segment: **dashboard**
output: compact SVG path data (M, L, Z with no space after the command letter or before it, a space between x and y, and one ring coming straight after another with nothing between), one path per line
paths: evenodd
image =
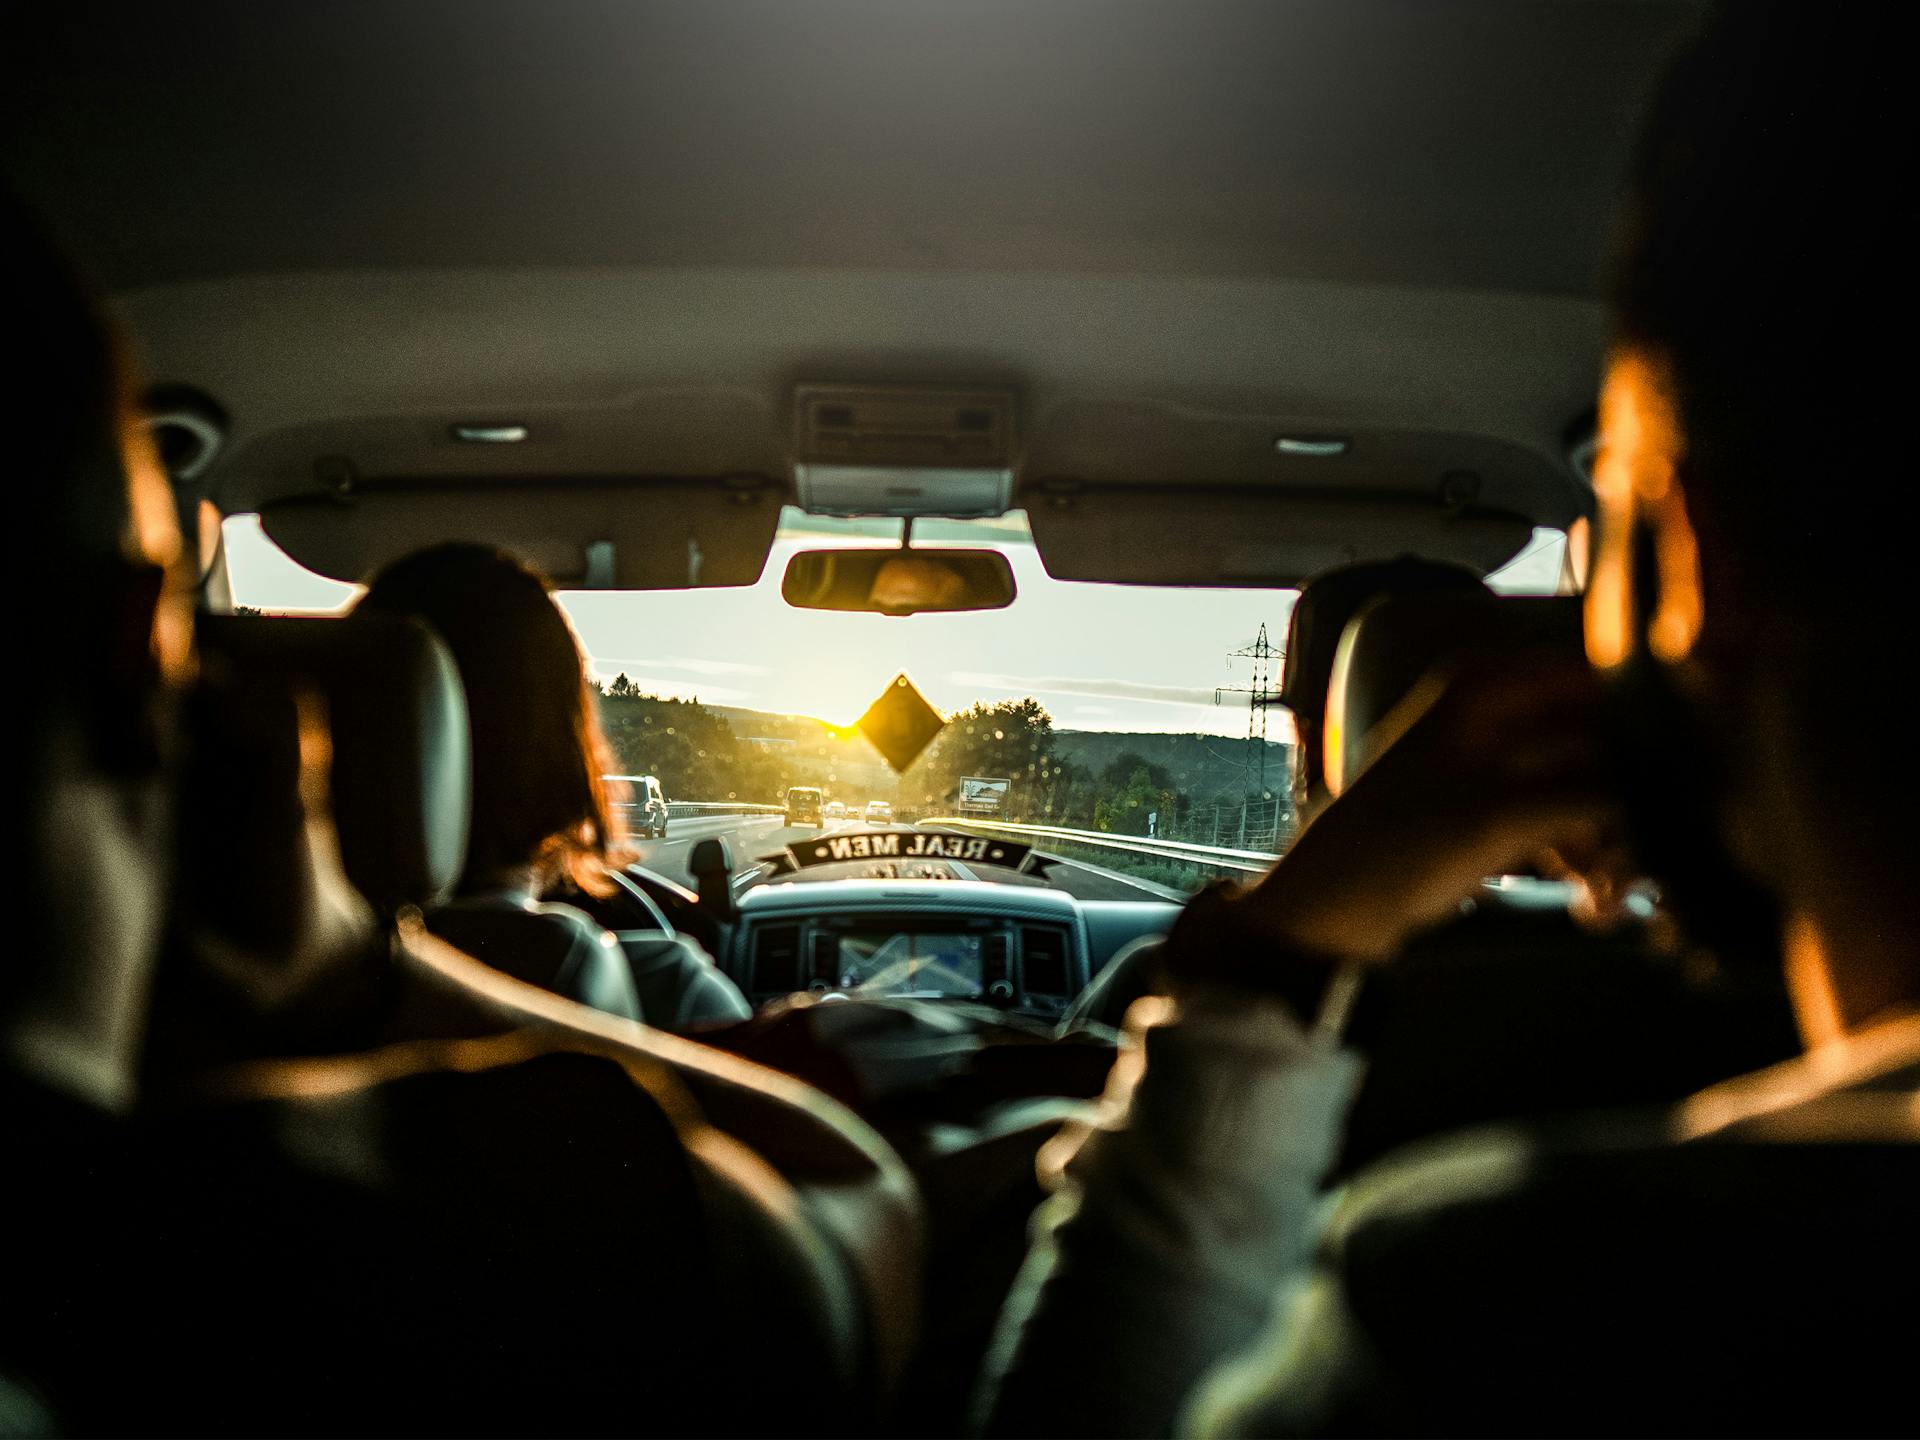
M1037 887L966 881L843 880L804 884L765 884L743 894L721 963L755 1007L798 991L976 1001L1040 1018L1061 1018L1090 980L1122 945L1142 934L1162 934L1170 927L1178 907L1169 903L1079 901L1066 893Z

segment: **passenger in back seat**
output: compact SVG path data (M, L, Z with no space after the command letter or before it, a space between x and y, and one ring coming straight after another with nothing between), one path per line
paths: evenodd
M58 622L15 626L18 801L4 808L22 869L15 941L0 958L0 1135L8 1224L0 1301L0 1422L13 1433L845 1433L870 1428L914 1330L912 1259L919 1217L911 1181L877 1137L821 1097L740 1064L675 1060L569 1027L559 1001L541 1023L487 1038L397 1045L368 1054L261 1063L205 1078L201 1102L159 1113L136 1090L147 1000L166 910L181 737L173 716L193 668L192 566L185 564L171 492L138 426L109 341L59 267L12 213L0 210L0 276L24 412L16 519L31 540L13 558L19 592L60 611ZM739 1137L756 1126L768 1149L756 1152ZM443 972L479 968L442 955Z
M174 700L190 674L191 586L168 485L118 381L109 343L70 279L0 191L0 279L8 322L1 336L23 425L11 463L16 545L8 557L12 592L44 614L16 613L8 644L15 737L4 816L18 884L10 940L0 955L0 1168L7 1226L0 1284L0 1424L15 1434L49 1433L72 1422L69 1382L105 1373L114 1361L89 1349L102 1329L92 1307L114 1281L138 1142L132 1112L144 1023L144 991L165 908Z
M752 1012L738 989L689 937L660 934L616 938L578 909L541 898L568 887L604 898L620 839L604 776L613 769L585 677L585 663L572 629L541 577L513 557L485 546L455 543L424 549L389 565L377 575L356 610L412 617L428 624L448 644L464 683L472 735L473 791L465 868L452 901L427 917L434 932L496 968L602 1010L678 1032L745 1019Z
M1667 76L1636 158L1601 409L1598 548L1584 616L1590 661L1454 683L1319 816L1259 888L1190 904L1166 947L1174 998L1143 1014L1145 1065L1115 1079L1103 1123L1054 1155L1062 1179L1005 1332L991 1425L999 1433L1891 1434L1911 1427L1920 1281L1920 923L1910 802L1911 689L1886 647L1920 628L1910 560L1916 505L1874 422L1903 412L1905 375L1880 344L1908 262L1895 174L1905 157L1905 86L1891 18L1853 8L1748 0L1726 8ZM1480 880L1546 850L1591 852L1623 826L1698 936L1735 936L1739 921L1784 914L1783 943L1725 963L1783 961L1805 1057L1710 1087L1670 1110L1465 1136L1373 1167L1331 1206L1323 1193L1365 1058L1342 1034L1346 1000L1363 969L1392 963Z

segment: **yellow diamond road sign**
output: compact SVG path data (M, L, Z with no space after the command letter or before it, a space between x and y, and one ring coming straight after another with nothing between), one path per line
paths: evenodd
M904 772L941 730L946 722L921 695L903 672L893 680L857 722L857 727L896 772Z

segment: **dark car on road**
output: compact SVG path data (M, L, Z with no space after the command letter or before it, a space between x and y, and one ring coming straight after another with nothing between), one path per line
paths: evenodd
M787 826L804 825L819 826L822 822L823 793L817 787L792 787L787 790L785 797L785 822Z

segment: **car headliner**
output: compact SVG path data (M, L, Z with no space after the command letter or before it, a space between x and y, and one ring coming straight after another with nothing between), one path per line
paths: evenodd
M155 378L204 387L232 416L232 440L207 477L228 511L320 494L315 460L338 455L377 479L762 475L781 492L791 483L790 389L799 379L1012 383L1022 393L1024 499L1060 483L1413 497L1462 466L1480 476L1477 504L1529 521L1564 525L1586 502L1566 459L1568 426L1590 406L1604 335L1597 285L1631 125L1662 58L1700 15L1691 0L1475 0L1462 4L820 0L665 4L380 0L371 3L47 8L10 47L5 171L126 316ZM1292 430L1356 435L1355 462L1317 469L1277 459L1272 437ZM448 423L488 417L529 422L533 444L453 445ZM1103 543L1125 551L1125 514Z

